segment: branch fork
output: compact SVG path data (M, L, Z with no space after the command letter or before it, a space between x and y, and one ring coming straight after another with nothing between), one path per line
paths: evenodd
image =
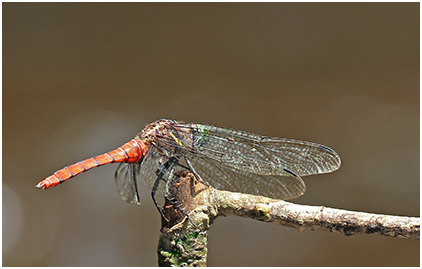
M179 210L166 200L163 211L166 218L162 218L162 226L158 250L159 266L206 266L208 232L213 221L219 216L235 215L272 223L294 228L300 231L309 231L318 229L326 231L339 233L349 236L357 234L372 234L409 239L420 239L420 218L376 214L343 210L319 206L300 205L280 200L259 196L218 190L207 186L197 181L192 173L185 171L177 175L178 179L172 186L170 190L170 196L183 205L183 211Z

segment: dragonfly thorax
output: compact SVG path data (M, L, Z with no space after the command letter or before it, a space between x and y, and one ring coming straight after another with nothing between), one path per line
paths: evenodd
M172 120L162 119L161 119L147 125L138 135L139 138L145 142L149 142L150 143L157 140L158 138L168 136L168 132L172 129L172 127L176 122Z
M180 127L185 123L178 122L173 120L161 119L150 124L146 126L138 136L145 144L152 145L160 153L169 157L178 155L183 154L187 151L191 151L195 147L196 135L193 134L192 129L184 127Z

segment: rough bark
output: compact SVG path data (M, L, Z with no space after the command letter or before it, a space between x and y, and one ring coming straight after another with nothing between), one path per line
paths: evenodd
M209 188L195 180L193 175L186 172L178 175L178 180L175 182L170 190L170 196L182 206L177 209L166 199L163 212L166 219L162 217L162 226L158 249L159 266L206 266L208 233L211 223L218 213L216 211L212 212L208 210L214 208L208 202L214 189ZM189 213L189 216L184 215Z
M264 197L218 190L204 185L195 180L192 174L185 172L178 175L178 181L171 187L170 194L178 204L173 206L167 199L164 208L164 215L169 221L163 218L161 233L158 249L159 266L206 266L208 233L211 224L219 215L235 215L295 228L300 231L320 229L327 231L340 233L348 236L358 234L372 234L409 239L420 239L420 218L376 214L335 209L322 206L299 205L283 201ZM176 209L178 205L182 206L180 210Z

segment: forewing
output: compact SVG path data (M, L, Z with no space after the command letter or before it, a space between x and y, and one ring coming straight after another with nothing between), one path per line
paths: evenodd
M267 137L246 132L207 125L191 124L181 124L180 129L192 134L193 146L190 153L201 157L215 160L221 164L234 169L261 175L279 175L288 176L286 169L300 176L328 173L336 170L340 167L341 161L337 153L333 150L325 146L315 143L291 139Z
M119 195L125 201L129 203L134 204L140 205L141 203L140 197L137 186L137 170L139 170L139 164L129 163L120 163L116 171L115 176L115 180Z

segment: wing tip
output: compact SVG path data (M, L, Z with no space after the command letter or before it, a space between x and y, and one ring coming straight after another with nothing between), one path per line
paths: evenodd
M319 145L318 147L323 150L330 153L334 158L333 159L334 164L332 168L328 171L323 173L328 173L333 172L339 169L341 165L342 162L340 157L338 153L332 149L328 147L323 145Z
M319 149L320 148L327 151L332 153L336 153L334 150L328 147L323 145L319 145Z
M285 193L287 194L289 194L282 198L282 200L289 200L297 198L303 195L306 191L306 185L300 176L289 169L283 168L283 171L296 178L295 181L294 188L287 192Z

